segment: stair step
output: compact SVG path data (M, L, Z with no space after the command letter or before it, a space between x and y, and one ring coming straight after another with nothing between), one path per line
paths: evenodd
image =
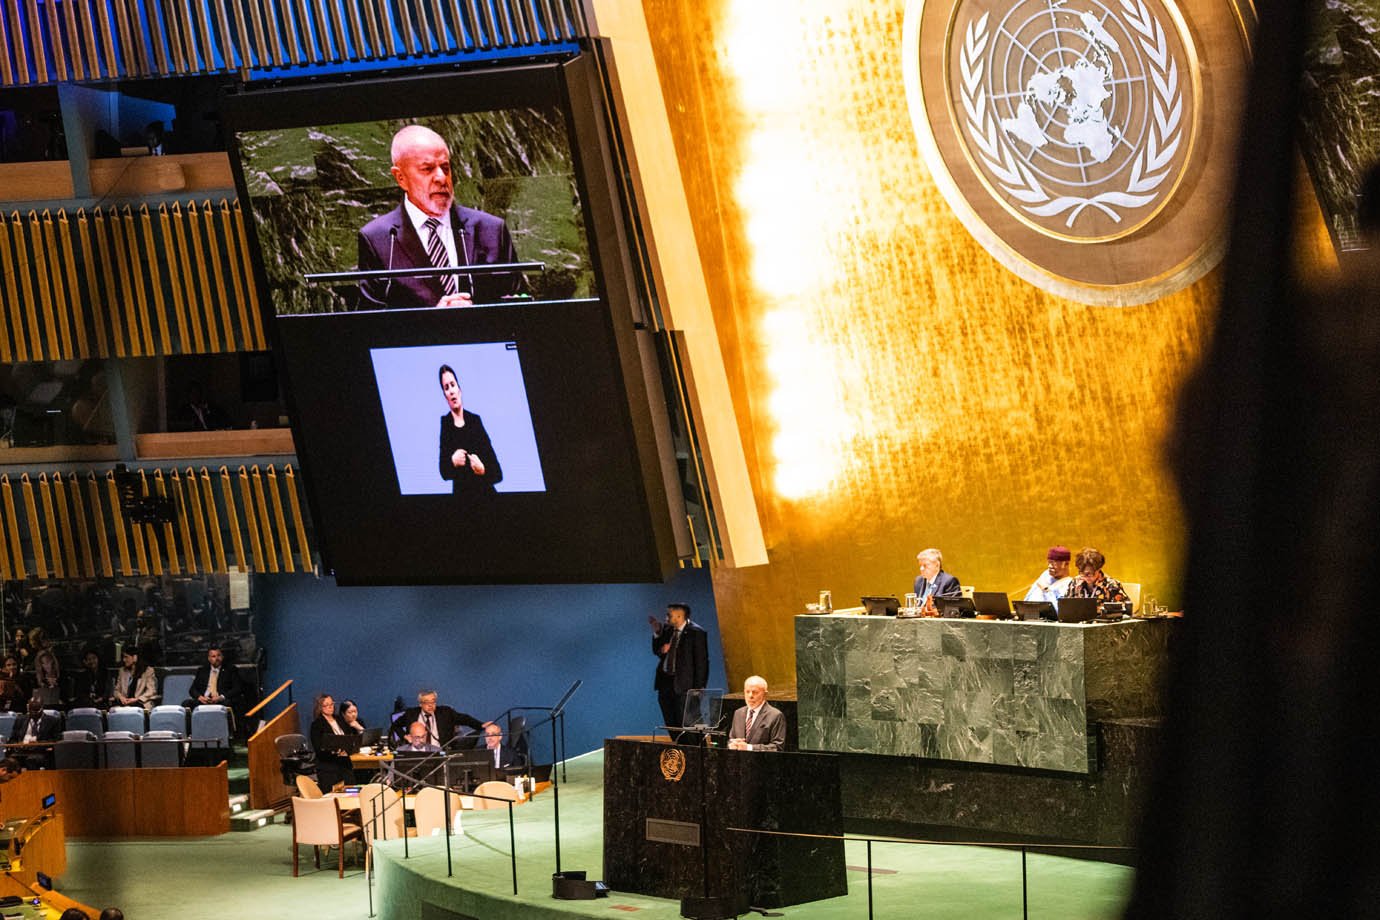
M231 815L235 815L243 811L248 808L249 798L247 794L233 794L229 796L229 806Z
M275 812L270 809L261 809L257 810L243 810L237 813L233 813L230 820L231 831L252 831L273 823L275 818Z

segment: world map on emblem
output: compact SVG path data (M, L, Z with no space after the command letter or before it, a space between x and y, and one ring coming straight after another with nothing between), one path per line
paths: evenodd
M1128 233L1151 218L1172 189L1185 161L1180 154L1188 133L1191 99L1184 84L1183 49L1156 11L1140 0L1029 0L1005 6L991 5L956 18L950 82L955 109L970 156L999 202L1038 229L1065 237L1103 240Z

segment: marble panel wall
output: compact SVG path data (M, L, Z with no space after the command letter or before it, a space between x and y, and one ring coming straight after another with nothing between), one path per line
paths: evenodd
M1157 714L1157 685L1170 629L1168 623L1132 621L1091 625L939 619L905 619L841 616L801 616L796 618L797 672L801 749L882 754L1084 773L1097 766L1090 742L1088 686L1093 685L1100 717Z

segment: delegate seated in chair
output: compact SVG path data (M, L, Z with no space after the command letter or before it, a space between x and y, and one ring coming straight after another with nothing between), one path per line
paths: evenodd
M516 748L505 743L502 727L495 723L490 723L485 730L484 743L492 760L492 764L496 769L511 768L519 768L526 765L526 759Z
M122 656L122 667L117 673L112 694L114 704L121 706L138 706L146 711L151 709L157 696L157 682L155 670L144 660L142 653L134 649L125 649Z
M198 668L189 692L189 701L165 700L170 703L181 702L190 709L196 705L217 704L226 706L232 712L232 723L236 721L235 710L240 698L242 689L237 669L232 665L225 664L224 654L220 648L213 647L207 650L207 663Z
M61 720L45 712L41 701L36 695L29 700L26 713L16 720L9 739L10 743L25 743L50 742L58 740L61 735L62 727Z

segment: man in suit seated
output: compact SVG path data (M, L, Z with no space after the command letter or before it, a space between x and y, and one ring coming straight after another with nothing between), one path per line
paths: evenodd
M232 731L235 731L241 720L237 711L242 689L237 669L232 665L225 665L223 650L214 646L207 650L207 663L199 667L189 690L189 699L181 701L167 700L169 704L178 702L190 709L198 705L224 705L230 710Z
M786 725L784 715L777 708L766 702L768 691L767 682L760 676L751 676L745 681L744 688L745 705L734 712L729 737L729 748L734 750L757 751L780 751L784 749L786 737Z
M32 743L57 741L61 735L61 725L60 720L44 712L42 701L36 696L29 700L26 713L16 720L9 739L10 743Z
M411 724L404 743L395 748L397 753L436 753L440 752L440 746L430 741L428 737L428 732L425 724L420 721L416 721Z
M496 723L489 723L485 729L485 745L491 756L493 765L496 769L509 768L519 768L525 766L525 758L516 749L505 743L502 727Z
M404 727L410 728L414 722L421 722L426 729L428 740L440 748L452 747L451 743L461 725L477 733L485 731L485 723L466 713L459 712L448 706L438 705L436 690L425 688L418 693L418 706L408 709L393 722L393 731L396 739L400 741L404 737L401 733Z
M921 606L933 608L933 597L959 597L963 593L958 578L944 571L942 555L938 549L928 548L919 552L916 557L919 569L919 573L914 582L914 591Z
M26 713L16 720L9 740L11 744L30 744L55 742L60 738L62 729L59 719L46 713L41 700L36 695L29 700ZM31 750L21 755L25 767L29 769L38 769L52 766L52 756L51 749L44 750Z

